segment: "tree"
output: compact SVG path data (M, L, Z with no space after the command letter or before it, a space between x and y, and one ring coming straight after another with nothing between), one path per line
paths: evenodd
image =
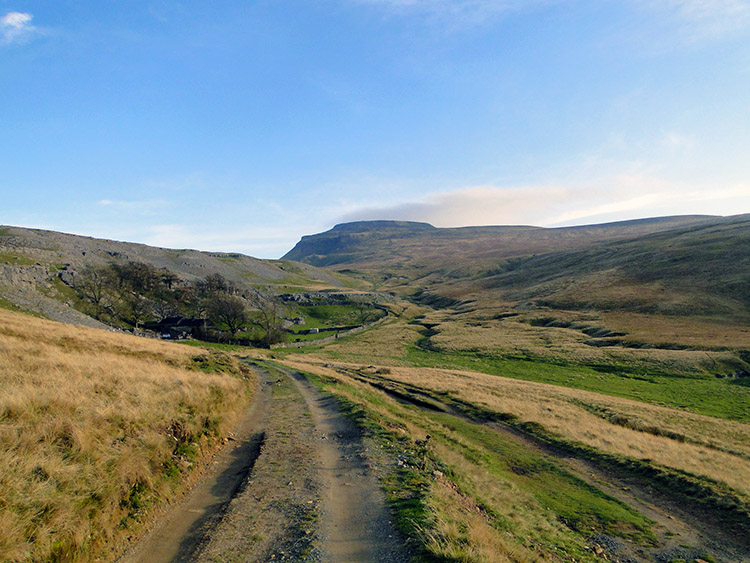
M73 286L81 298L94 306L94 315L96 319L101 320L103 314L107 307L112 304L113 297L112 293L113 289L116 284L112 269L107 266L86 266L73 281Z
M262 342L264 346L269 347L273 344L281 341L284 335L283 326L284 319L283 316L284 310L280 303L272 297L256 290L250 299L250 303L254 310L252 317L253 324L259 327L263 333Z
M230 332L233 338L241 330L247 326L249 318L244 300L238 296L226 294L217 294L208 301L207 306L207 311L209 317L217 327L224 328Z
M128 292L121 295L119 302L120 318L133 326L137 330L143 321L153 314L153 302L136 292Z

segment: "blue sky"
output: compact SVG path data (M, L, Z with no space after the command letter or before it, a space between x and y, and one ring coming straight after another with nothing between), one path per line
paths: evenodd
M308 0L228 1L0 0L0 223L171 247L240 252L267 258L282 256L303 235L326 230L338 222L363 219L425 220L439 226L502 224L566 225L685 213L734 214L750 212L750 0Z

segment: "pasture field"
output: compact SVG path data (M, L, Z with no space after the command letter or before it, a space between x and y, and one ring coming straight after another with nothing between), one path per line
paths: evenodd
M250 399L254 386L251 374L236 359L220 351L208 351L121 334L52 322L0 309L0 480L0 561L82 561L111 558L129 537L135 535L157 505L174 498L208 460Z

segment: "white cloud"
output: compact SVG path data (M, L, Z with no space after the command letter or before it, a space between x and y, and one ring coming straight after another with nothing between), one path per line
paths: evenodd
M381 7L397 14L418 14L454 26L476 25L481 24L498 16L504 14L551 3L556 0L353 0L357 3Z
M0 19L0 43L4 44L19 43L24 41L30 37L37 29L31 24L33 17L30 13L14 12L9 12Z
M718 38L750 28L750 2L746 0L639 0L640 3L644 3L650 8L657 11L665 11L681 22L682 32L691 40L696 41L713 38Z
M750 184L719 187L710 186L688 186L645 175L623 175L597 181L583 186L540 186L506 187L488 186L470 187L427 196L418 200L388 207L366 208L351 212L338 219L344 221L386 219L424 221L439 227L449 227L479 225L527 225L550 226L575 225L668 215L691 214L729 215L750 212Z
M116 200L103 199L97 202L97 205L110 208L117 210L129 212L142 215L152 215L169 206L169 202L162 200L142 200L138 201Z

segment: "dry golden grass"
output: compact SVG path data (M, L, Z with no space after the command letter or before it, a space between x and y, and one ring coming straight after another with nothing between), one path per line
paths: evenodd
M750 495L750 425L715 418L575 389L540 383L516 380L474 372L428 368L391 367L385 378L440 392L446 392L455 397L497 412L513 414L521 420L538 423L561 437L592 446L602 451L650 460L662 465L708 477L724 483L744 495ZM290 364L299 369L335 376L336 371L311 363L312 358L289 358ZM612 416L604 418L591 411L605 412ZM626 426L609 421L629 420ZM341 364L345 368L356 369L361 366Z
M500 533L489 523L487 518L473 500L461 494L447 480L437 478L432 485L428 502L434 522L433 530L425 533L428 551L451 560L471 562L504 563L528 563L544 561L545 558L530 551L512 538ZM472 471L476 474L476 468L472 466ZM489 490L497 489L495 484Z
M409 363L397 359L406 353L407 349L419 336L418 331L419 327L411 326L401 322L380 325L375 329L364 332L351 339L343 339L339 342L328 344L325 349L327 353L348 358L352 361L359 361L363 363L406 365Z
M628 333L628 337L634 340L653 344L668 343L678 343L694 347L710 346L746 348L750 339L750 327L745 323L731 323L724 319L714 319L695 317L685 317L650 315L621 312L602 312L600 315L602 324L607 327Z
M438 324L437 329L440 333L432 337L433 342L446 351L471 351L498 356L520 356L582 364L617 364L666 371L701 372L710 369L718 364L730 364L734 359L732 353L727 351L640 349L617 346L596 347L585 344L591 337L576 329L534 326L526 322L526 316L497 320L478 320L470 318L458 320L439 313L434 313L425 320ZM642 338L650 331L671 326L664 317L646 317L639 319L622 315L604 318L588 315L578 320L590 326L616 330L622 329L626 318L631 322L624 331L628 332L626 339L652 343L681 342L682 333L669 332L663 333L664 338ZM570 316L552 313L552 317L568 321ZM739 342L740 329L735 329L733 341ZM692 330L697 331L702 324L696 320ZM636 328L640 321L644 323L642 328ZM646 320L650 320L652 324L645 324ZM638 330L636 334L629 333Z
M186 469L214 447L219 437L232 424L248 400L248 382L235 374L196 371L193 359L200 351L177 345L82 327L58 324L0 309L0 468L0 561L50 560L89 560L113 547L155 500L167 497L178 485Z

